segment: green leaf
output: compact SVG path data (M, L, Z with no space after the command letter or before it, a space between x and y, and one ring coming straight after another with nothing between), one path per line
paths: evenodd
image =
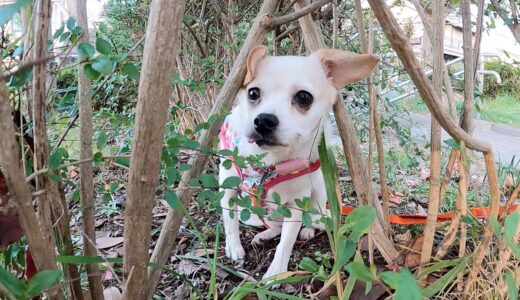
M65 33L61 34L58 40L61 42L63 42L69 39L71 35L71 32L63 32Z
M395 290L394 299L399 300L422 300L423 296L421 295L421 291L417 282L413 275L412 275L408 269L402 268L399 273L391 272L383 272L380 276L383 281Z
M507 292L509 296L509 300L518 300L518 289L516 283L516 281L511 271L507 270L505 274L505 280L507 287Z
M165 195L165 199L171 208L176 209L178 209L182 207L182 204L179 199L176 193L170 190L166 190Z
M264 216L268 215L268 213L264 208L260 207L253 206L249 208L254 214L260 216L260 217L264 217Z
M226 178L222 184L221 183L221 187L227 189L231 189L235 188L240 185L241 181L242 180L238 177L236 176L232 176L227 178Z
M240 220L244 222L250 219L251 213L252 212L248 209L242 209L240 213Z
M0 268L0 284L4 287L17 298L22 298L25 290L26 288L24 282L16 278L11 272L7 271L1 267Z
M515 211L505 219L504 224L505 233L507 238L512 238L514 235L516 231L517 225L519 220L519 216L518 212Z
M103 162L103 154L102 152L98 152L96 153L95 153L93 157L93 161L94 165L98 165Z
M69 17L66 22L66 26L71 32L74 29L76 22L75 18L71 17Z
M53 151L50 156L49 158L48 167L50 169L54 169L56 168L63 163L63 158L62 153L55 151Z
M283 206L279 206L277 210L279 211L282 216L286 218L290 218L292 214L291 213L290 209L288 207L281 205Z
M365 266L362 262L354 261L347 265L347 270L351 275L356 277L357 278L366 282L370 282L374 279L372 273L369 268Z
M331 273L335 273L343 267L351 259L355 252L356 248L356 243L350 239L344 239L344 238L337 241L335 260Z
M34 297L40 294L53 286L58 282L62 275L62 272L58 270L45 270L40 272L39 272L27 283L27 287L26 292L29 297Z
M443 142L445 143L450 146L450 147L454 149L458 149L460 148L460 144L454 139L448 139Z
M56 39L60 37L63 32L64 32L65 28L66 27L62 26L58 29L57 29L53 36L54 39Z
M467 261L469 257L466 257L455 267L449 271L440 278L422 290L422 295L427 298L431 298L438 293L444 290L450 284L455 280L459 273L463 271L466 267Z
M138 68L132 63L127 63L122 66L122 71L126 74L127 74L129 78L136 80L139 80L140 74Z
M15 3L7 5L2 6L0 10L0 27L3 27L12 16L16 13L24 6L30 3L32 1L28 0L17 0Z
M348 232L351 232L351 237L355 240L359 239L362 235L366 233L375 219L375 210L373 207L365 206L361 206L357 208L351 213L347 216L345 220L345 224L339 229L339 234L342 235Z
M107 135L105 131L100 131L97 140L96 145L97 149L101 151L102 150L106 147L107 143Z
M232 161L230 160L224 160L222 164L225 169L228 170L232 167Z
M89 58L89 59L93 57L95 53L95 48L89 43L80 43L77 47L78 54L83 58Z
M106 33L108 29L107 28L106 24L104 23L99 23L98 26L99 31L103 33Z
M130 160L128 158L122 157L120 157L115 159L115 164L127 168L131 167L130 166Z
M319 266L315 261L310 258L306 257L303 257L299 265L299 268L305 271L311 272L314 273L318 271L319 267Z
M310 228L312 227L312 219L310 213L306 211L305 210L302 214L302 221L305 227Z
M105 55L109 55L112 54L112 47L110 43L104 39L99 37L96 40L95 44L96 46L96 50L100 53Z
M91 64L90 63L84 65L83 70L85 74L89 79L94 80L98 80L101 75L98 71L94 70Z
M219 184L215 174L201 174L199 178L200 181L204 187L209 188L215 188L219 187Z
M272 194L273 200L276 204L280 205L281 204L281 200L280 196L277 192L273 192Z
M93 69L103 74L107 74L111 72L112 72L113 65L113 61L109 58L105 56L98 56L92 60L91 65Z

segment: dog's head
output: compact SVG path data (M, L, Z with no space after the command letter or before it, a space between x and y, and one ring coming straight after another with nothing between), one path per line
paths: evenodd
M245 132L250 141L265 149L269 149L277 147L290 148L300 147L314 138L320 127L320 122L330 110L336 98L338 90L346 85L360 80L368 76L378 61L377 57L370 55L361 55L339 50L320 50L308 56L266 56L267 50L265 46L257 46L250 51L247 60L247 73L241 90L238 95L239 106Z

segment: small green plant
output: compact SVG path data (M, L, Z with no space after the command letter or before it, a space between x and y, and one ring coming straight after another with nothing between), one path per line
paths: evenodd
M0 285L2 286L2 290L7 293L8 299L19 299L21 300L30 299L39 295L53 286L59 281L62 276L62 272L58 270L47 270L39 272L35 275L27 282L24 281L17 278L10 272L0 267Z

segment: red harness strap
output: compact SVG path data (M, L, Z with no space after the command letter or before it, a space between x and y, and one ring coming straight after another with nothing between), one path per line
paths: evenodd
M286 174L278 174L275 176L266 180L262 185L264 190L259 200L256 194L256 189L254 186L252 193L250 193L252 201L253 206L258 207L264 207L263 202L265 199L268 191L275 186L280 183L291 180L298 177L315 172L320 168L320 161L316 160L308 166L301 169L296 170ZM270 228L269 227L262 216L261 221L266 228Z

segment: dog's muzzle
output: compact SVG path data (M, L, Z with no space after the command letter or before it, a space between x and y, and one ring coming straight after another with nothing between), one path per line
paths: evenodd
M271 114L261 113L254 120L254 125L255 131L250 137L250 142L255 142L259 147L266 146L279 146L281 145L277 140L274 133L277 128L279 124L279 120L275 115Z

